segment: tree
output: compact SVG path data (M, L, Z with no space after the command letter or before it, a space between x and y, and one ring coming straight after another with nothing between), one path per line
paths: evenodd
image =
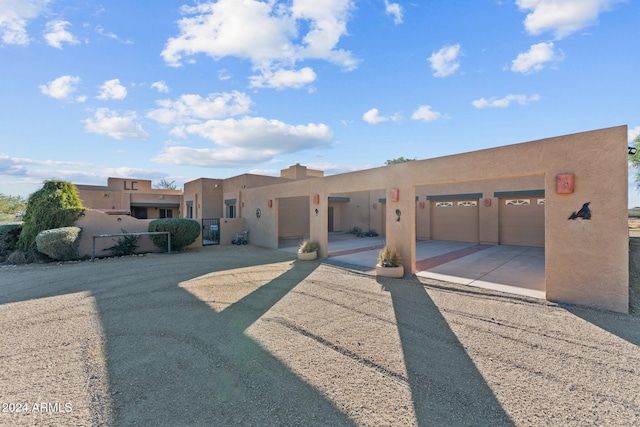
M0 193L0 213L10 214L14 214L25 209L27 204L26 200L19 196L3 195L5 194Z
M176 185L175 184L175 180L170 182L163 178L154 186L159 189L166 189L173 190L177 189Z
M417 160L415 158L411 159L411 158L397 157L399 158L388 160L386 160L385 163L386 166L396 164L408 162Z
M18 243L18 249L25 252L35 249L36 245L35 238L41 231L58 228L72 226L84 210L81 201L78 196L76 187L70 182L55 180L44 181L44 186L29 197L23 219L23 226Z
M637 189L640 190L640 134L634 140L634 145L637 150L636 154L629 156L629 161L633 167L636 171L635 181L637 186Z

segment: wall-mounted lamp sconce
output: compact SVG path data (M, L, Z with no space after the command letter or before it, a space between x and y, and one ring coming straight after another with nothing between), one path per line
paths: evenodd
M271 208L273 204L273 203L272 199L269 199L268 202L268 207Z
M319 211L316 207L315 212L316 216L318 216L319 212Z
M374 210L377 209L377 203L375 203L374 202L373 207Z
M637 148L635 147L628 147L628 154L631 155L635 155L637 152Z
M572 194L574 191L574 174L560 174L556 176L556 194Z
M399 190L398 188L395 188L391 189L391 201L394 202L398 202L399 200Z
M490 207L492 202L491 199L492 198L485 198L484 201L484 206L486 207Z
M318 205L320 201L320 197L317 193L315 196L314 194L313 200L315 205Z
M241 206L243 209L244 205L244 202L241 202Z
M420 201L422 202L419 202L419 205L421 209L424 209L425 207L426 206L424 201Z

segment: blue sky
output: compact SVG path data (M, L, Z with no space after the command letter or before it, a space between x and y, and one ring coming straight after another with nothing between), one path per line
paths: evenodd
M26 197L48 179L63 179L79 184L105 185L108 176L174 181L179 186L198 177L225 178L243 173L276 174L296 162L333 174L380 166L388 159L401 157L424 159L624 124L629 125L629 141L639 135L640 4L630 0L411 0L304 0L132 1L0 0L0 193ZM640 206L640 196L631 182L629 206Z

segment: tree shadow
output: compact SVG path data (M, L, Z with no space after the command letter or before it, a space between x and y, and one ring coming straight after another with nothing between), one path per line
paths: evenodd
M104 263L82 263L74 270L78 280L69 281L64 269L56 269L37 275L44 283L35 283L29 292L16 291L2 296L0 303L89 291L94 298L105 339L104 346L110 393L111 425L319 425L354 425L351 420L315 389L300 379L286 366L245 334L245 330L312 272L319 264L293 262L291 268L219 312L180 286L182 282L203 276L213 271L256 266L241 257L229 258L224 262L215 262L215 267L179 254L155 257L155 262L135 260L144 280L136 282ZM291 261L291 257L274 252L270 262ZM167 275L167 263L180 270L178 274ZM102 283L99 278L109 274L110 278Z
M406 278L402 281L378 277L378 281L391 296L400 338L418 426L476 426L481 425L504 426L513 426L513 422L504 410L458 339L421 283L413 278Z

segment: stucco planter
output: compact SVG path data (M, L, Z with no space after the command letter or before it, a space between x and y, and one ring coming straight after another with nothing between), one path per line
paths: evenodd
M395 278L402 278L404 274L404 269L403 265L395 267L384 267L380 265L376 265L376 275L379 276Z
M298 252L297 256L299 260L307 261L314 260L317 258L317 251L312 251L314 252Z

